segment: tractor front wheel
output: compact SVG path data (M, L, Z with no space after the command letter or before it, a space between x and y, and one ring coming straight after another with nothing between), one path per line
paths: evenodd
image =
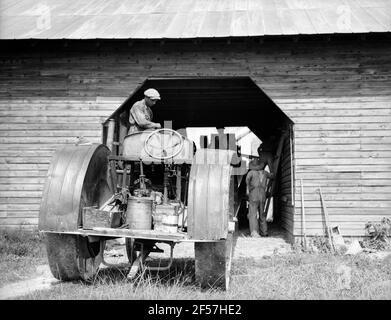
M224 290L228 290L230 282L230 275L233 252L234 245L233 242L233 234L229 233L227 238L228 239L214 242L195 242L195 272L196 282L204 289L215 288Z
M129 263L130 263L131 266L136 259L137 257L137 252L135 246L135 239L131 238L126 238L125 241L126 247L126 251Z

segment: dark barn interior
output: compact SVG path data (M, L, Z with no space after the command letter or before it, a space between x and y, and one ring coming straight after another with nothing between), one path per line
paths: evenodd
M183 133L180 129L191 127L214 127L218 128L231 127L248 127L260 140L264 141L274 137L277 144L283 130L289 130L293 123L250 77L216 77L172 78L147 78L129 97L106 121L103 125L103 143L106 143L107 127L109 119L116 120L115 138L118 142L118 149L114 153L121 153L120 144L127 132L129 111L133 104L144 97L143 92L150 87L158 90L162 98L153 109L153 121L163 124ZM281 187L284 175L280 173L283 166L285 171L291 171L290 164L280 162L277 178L276 188L277 192L274 198L274 216L273 225L279 228L284 226L281 220L281 210L279 210L281 198ZM248 228L246 201L243 199L238 212L239 228L243 230ZM240 186L240 194L244 195L246 191L245 180L245 175ZM291 180L284 182L291 184ZM170 121L170 126L166 123Z
M172 121L173 130L188 127L214 127L237 126L248 126L262 141L272 135L279 135L280 130L292 121L290 120L264 92L248 77L199 77L195 78L150 78L143 82L140 86L120 107L110 118L114 118L128 111L135 102L143 98L143 92L149 88L157 88L163 98L154 109L154 120L163 124L164 121Z

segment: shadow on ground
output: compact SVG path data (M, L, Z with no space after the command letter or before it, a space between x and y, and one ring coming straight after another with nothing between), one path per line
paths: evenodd
M174 259L172 265L168 270L156 271L143 270L132 280L128 280L127 276L129 269L128 267L108 267L100 270L94 282L94 283L105 284L123 283L125 281L129 281L136 283L139 281L146 281L146 280L158 283L164 285L170 285L178 283L191 286L195 285L195 265L194 260L182 258L184 259ZM170 259L153 259L152 261L148 261L148 266L152 266L155 267L168 265Z

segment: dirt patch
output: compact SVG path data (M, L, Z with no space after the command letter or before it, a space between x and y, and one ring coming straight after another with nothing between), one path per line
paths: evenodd
M4 300L7 299L11 299L26 295L38 290L50 289L54 284L59 283L59 280L53 278L48 265L41 265L37 267L36 272L32 277L32 279L20 281L10 284L3 286L0 290L0 299Z
M234 255L234 261L238 259L244 258L248 258L261 259L266 256L271 256L275 254L286 254L291 252L291 245L281 238L276 238L272 237L264 238L239 237L235 248Z
M245 258L261 259L266 256L271 256L275 254L286 254L291 252L291 245L284 240L283 238L279 237L255 238L240 236L237 240L234 252L233 261ZM121 263L126 262L126 252L124 246L119 243L116 245L111 245L111 248L105 252L105 259L111 263ZM194 259L194 242L182 242L174 246L174 258L185 258ZM151 253L150 257L154 259L164 258L165 259L169 257L170 250L168 245L164 244L158 244L158 247L164 250L164 253Z

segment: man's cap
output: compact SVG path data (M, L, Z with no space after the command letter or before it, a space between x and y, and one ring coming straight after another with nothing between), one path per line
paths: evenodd
M159 100L161 99L160 96L159 92L156 89L150 88L151 89L147 89L144 93L145 96L151 99L155 100Z

